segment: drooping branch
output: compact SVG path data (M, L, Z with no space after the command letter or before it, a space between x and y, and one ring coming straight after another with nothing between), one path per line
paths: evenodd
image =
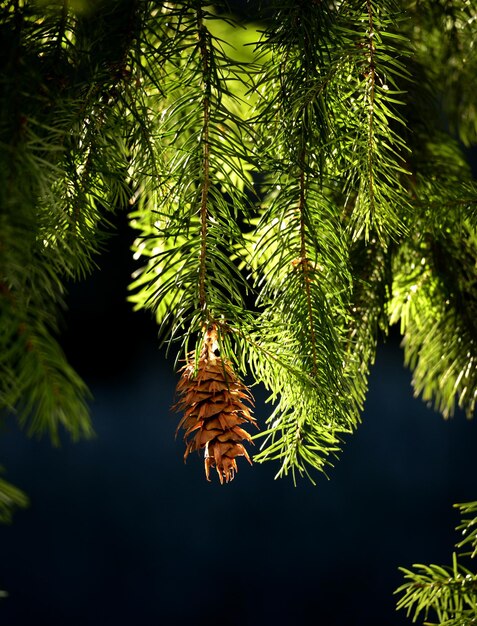
M371 0L366 1L368 17L368 38L367 47L369 56L368 57L369 64L365 76L367 84L368 110L368 149L367 153L368 163L369 191L369 207L371 215L371 220L374 221L375 209L374 176L375 143L374 126L374 117L376 69L374 56L375 52L373 12Z
M299 203L298 207L300 224L300 265L303 276L304 285L306 293L307 311L308 315L310 338L313 362L312 376L316 375L318 370L315 325L312 303L311 292L311 284L312 278L310 274L310 264L306 244L306 225L305 221L306 201L306 176L305 169L306 147L303 147L300 159L300 165L301 169L299 179Z
M203 91L204 93L202 103L203 119L202 138L202 171L200 205L200 236L201 242L199 260L199 306L205 317L206 315L207 306L206 299L206 288L205 284L206 278L207 245L208 225L208 212L207 208L210 183L210 145L209 134L210 112L210 95L211 91L210 76L210 65L207 32L203 22L203 12L200 6L197 12L197 22L200 54L201 56L203 76Z

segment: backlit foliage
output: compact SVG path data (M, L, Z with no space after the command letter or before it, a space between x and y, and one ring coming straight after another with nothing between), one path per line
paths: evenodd
M198 0L155 2L145 0L4 0L0 5L0 311L0 403L32 434L47 432L57 442L60 426L76 437L91 434L86 387L66 361L57 338L59 312L64 305L66 280L82 278L92 270L113 211L128 211L137 236L132 253L140 265L132 280L129 297L135 309L150 309L179 360L193 352L199 358L204 329L216 328L219 354L239 378L265 385L272 405L269 417L260 414L256 461L276 460L278 474L306 475L312 467L324 472L338 454L343 438L358 426L379 336L385 335L389 324L400 324L415 391L448 418L457 405L472 416L477 392L476 189L461 146L475 146L477 123L472 85L477 65L477 11L470 0L322 0L283 0L255 7L251 18L235 17L231 8Z

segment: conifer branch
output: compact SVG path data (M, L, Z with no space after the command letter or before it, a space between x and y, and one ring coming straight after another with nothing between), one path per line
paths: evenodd
M26 508L29 503L28 497L19 489L6 481L2 478L0 478L0 523L11 523L13 514L18 508ZM1 467L0 471L3 471Z
M374 164L376 145L375 147L374 124L375 89L376 73L374 54L375 54L373 14L371 0L366 0L366 4L368 16L368 21L369 29L367 34L368 38L369 65L365 74L365 78L367 83L368 111L368 165L369 187L369 204L371 217L371 221L374 222L375 210L374 175Z
M84 277L94 266L110 211L131 207L131 220L138 233L133 256L141 262L130 292L135 307L152 309L166 341L182 343L182 355L190 360L190 347L199 338L194 367L220 357L201 351L210 326L216 331L224 367L247 373L265 384L274 405L258 460L275 459L282 463L279 473L307 473L309 465L324 470L338 452L342 435L358 425L379 333L386 334L388 323L400 323L405 337L405 360L412 367L415 390L449 416L457 404L473 415L477 398L476 187L459 144L451 136L448 126L468 146L477 135L474 95L470 88L476 71L474 10L468 0L454 0L450 12L442 3L384 0L352 0L337 3L278 0L274 13L259 13L266 23L261 35L240 29L221 4L206 5L205 0L180 0L157 6L147 1L90 3L90 12L78 12L69 0L49 4L11 0L0 8L0 312L0 401L30 428L49 431L57 438L60 423L74 435L89 432L85 387L68 365L55 336L67 279ZM258 37L258 44L233 51L226 42L241 36L248 43ZM234 455L219 470L219 479L231 479ZM223 448L217 444L216 468L220 466ZM186 386L196 385L188 370Z
M210 104L210 70L208 57L209 53L207 43L206 31L203 24L203 14L201 6L197 13L197 20L199 43L203 72L203 83L204 95L202 104L203 108L203 129L202 134L203 150L200 212L201 234L201 243L199 259L199 305L201 310L206 314L206 289L205 285L206 265L207 243L207 230L208 213L207 209L210 180L209 172L210 162L209 126Z
M301 167L299 183L299 207L298 205L300 224L300 257L299 262L303 277L306 293L306 298L308 314L310 337L310 341L312 349L313 366L312 371L312 376L316 375L318 370L316 348L315 326L314 322L311 295L310 282L311 284L310 270L306 244L305 207L306 209L306 178L304 169L305 165L306 150L304 146L300 158L300 163Z
M391 0L373 4L371 0L364 3L345 3L342 7L343 25L338 24L339 44L348 63L338 68L335 87L341 94L341 102L346 107L336 120L336 131L337 143L342 147L342 163L340 167L352 212L349 218L350 234L355 241L363 236L367 241L377 235L383 242L390 238L397 239L405 232L410 213L408 201L403 183L403 177L407 174L404 158L409 149L403 138L406 123L402 107L406 81L410 78L403 60L409 56L408 44L404 36L395 32L402 17ZM363 23L367 28L363 34Z
M397 605L397 609L403 609L413 622L424 618L424 623L430 626L470 626L477 621L477 574L462 564L462 559L469 555L461 552L454 552L452 556L452 566L446 566L415 564L412 569L400 568L404 576L404 583L394 593L400 595ZM477 502L469 502L464 504L454 505L459 509L462 516L462 523L456 528L462 531L464 536L468 533L468 538L456 545L458 549L470 543L475 544L475 533ZM471 513L472 517L464 519L463 515ZM471 556L475 557L475 549ZM434 618L436 621L427 621Z

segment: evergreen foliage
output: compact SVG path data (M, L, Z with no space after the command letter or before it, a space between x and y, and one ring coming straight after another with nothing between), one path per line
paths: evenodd
M0 522L5 523L11 522L13 510L18 507L26 507L28 504L28 499L24 493L4 480L0 478ZM0 589L0 598L2 593Z
M412 370L415 392L449 418L457 405L472 416L477 394L477 240L477 191L463 149L477 142L477 115L471 86L477 70L477 9L471 0L306 0L282 0L255 9L256 27L232 16L227 6L196 0L165 2L132 0L5 0L0 3L0 308L0 400L2 411L14 413L30 434L47 433L56 444L62 427L74 437L91 435L87 388L66 361L56 336L68 279L83 279L95 265L113 211L127 210L137 234L133 252L140 265L130 287L133 307L153 310L163 339L175 346L178 360L193 351L198 359L208 327L217 329L220 352L237 374L267 387L273 408L269 419L257 415L261 428L257 461L277 460L279 475L308 474L310 467L325 471L340 449L343 436L358 427L379 335L385 335L389 324L401 324L406 362ZM14 489L1 482L3 502L24 503Z
M397 609L404 609L414 622L422 617L428 625L438 624L442 626L469 626L477 622L477 575L462 564L462 560L475 558L477 551L477 501L456 505L462 516L462 523L457 527L462 533L463 538L457 545L459 552L454 552L452 566L425 565L419 564L413 566L413 570L401 568L406 582L395 592L402 594L397 605ZM461 551L465 546L469 551ZM427 619L438 619L431 622Z

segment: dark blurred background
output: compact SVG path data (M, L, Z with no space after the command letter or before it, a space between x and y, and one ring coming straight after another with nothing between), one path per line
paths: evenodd
M318 475L316 488L304 479L295 488L290 479L273 480L277 465L250 466L242 459L236 481L226 486L206 482L201 459L192 456L184 466L182 441L173 439L178 416L170 412L176 380L172 358L159 351L155 325L147 315L132 312L125 295L132 267L129 250L133 237L123 215L99 262L100 269L86 282L71 288L63 336L65 350L94 393L91 410L97 438L73 444L65 438L61 448L52 448L48 441L29 440L11 419L0 438L0 460L8 470L7 478L25 490L32 500L29 510L18 512L12 526L0 528L0 587L10 594L0 602L1 626L117 626L136 625L254 626L258 625L397 626L411 623L395 609L394 589L402 583L397 567L419 562L450 563L458 516L451 504L477 498L476 461L473 453L477 424L459 415L447 422L412 396L409 371L405 370L397 332L380 348L360 429L349 439L328 478ZM263 422L270 410L258 388L256 416Z

